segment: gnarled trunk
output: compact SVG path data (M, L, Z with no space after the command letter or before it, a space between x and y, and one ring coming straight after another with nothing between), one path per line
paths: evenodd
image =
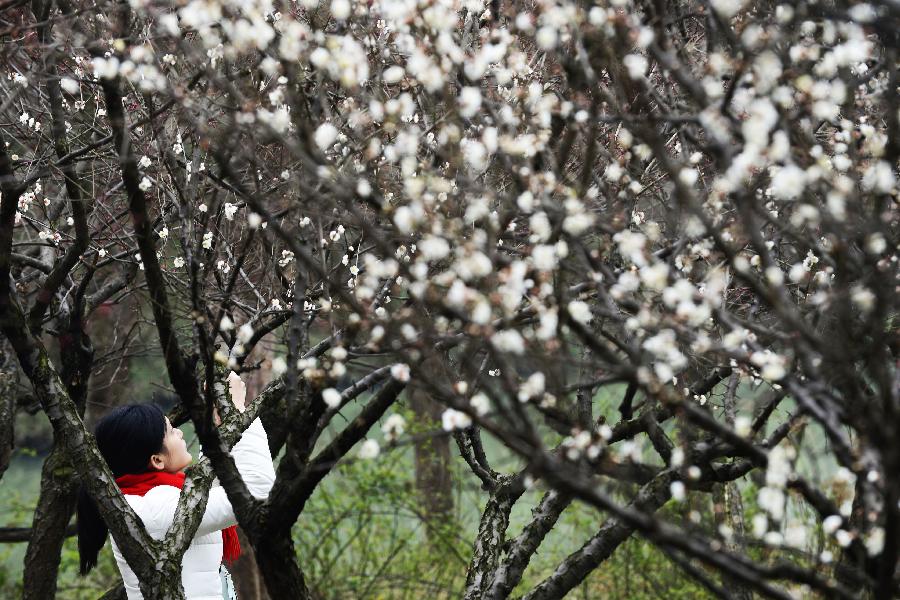
M28 600L39 600L55 597L62 545L66 537L66 529L74 511L76 482L73 469L66 457L64 449L60 444L55 444L52 450L45 460L42 469L40 495L33 519L32 534L27 547L23 583L23 599Z

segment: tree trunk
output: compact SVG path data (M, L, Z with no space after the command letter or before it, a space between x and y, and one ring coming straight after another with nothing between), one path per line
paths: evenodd
M452 513L453 507L452 480L450 468L450 436L424 436L414 444L416 488L422 502L425 519L430 522L442 522ZM416 423L426 431L440 428L441 406L431 398L421 385L413 385L409 391L410 405L416 416ZM436 367L434 361L430 360L423 364L423 370L427 371ZM432 533L432 528L427 526L426 531Z
M181 575L182 575L181 558L177 562L169 560L162 564L152 578L140 581L140 589L145 600L181 600L185 598Z
M75 481L74 472L61 445L55 444L53 449L44 462L42 470L40 497L34 513L31 538L28 544L26 553L23 583L23 599L28 600L41 600L55 597L62 545L66 537L66 530L75 506Z
M499 563L501 552L509 522L510 513L514 503L518 499L518 495L512 496L503 491L491 495L483 512L473 550L473 556L468 570L466 582L465 600L476 600L482 598L484 594L484 587L490 583Z
M290 536L290 527L287 531L275 533L265 531L255 545L256 561L263 576L266 588L273 598L289 598L299 600L310 600L311 596L305 582L304 575L297 562L294 548Z
M485 597L485 593L492 582L497 570L503 549L512 508L525 491L522 474L514 475L499 475L490 492L490 496L481 517L466 578L465 600L479 600Z
M0 336L0 478L2 478L10 463L14 446L14 426L16 414L17 400L14 390L15 386L15 371L16 367L14 355L5 337Z
M532 512L532 521L524 527L522 533L509 544L510 548L502 564L495 571L490 586L485 586L484 598L493 600L507 598L514 588L521 580L523 574L533 556L547 534L556 524L561 514L571 502L571 497L551 489L546 493L538 505Z

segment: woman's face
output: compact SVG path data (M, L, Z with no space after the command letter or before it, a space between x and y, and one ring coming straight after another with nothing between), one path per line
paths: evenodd
M150 463L151 468L172 473L179 472L188 466L192 461L192 455L188 452L182 431L172 426L168 418L166 418L166 432L164 436L162 452L152 455Z

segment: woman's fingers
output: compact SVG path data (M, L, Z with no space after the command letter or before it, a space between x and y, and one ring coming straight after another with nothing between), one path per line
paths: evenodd
M246 385L242 380L238 374L233 371L228 375L228 380L232 401L236 408L243 412L245 408L246 396Z

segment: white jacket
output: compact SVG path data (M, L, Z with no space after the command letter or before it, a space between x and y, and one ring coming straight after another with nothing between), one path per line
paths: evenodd
M222 530L238 523L223 487L215 486L210 489L206 509L195 536L183 557L182 566L182 582L187 600L222 600L222 587L219 572L223 551ZM234 446L231 452L239 472L252 495L263 500L267 497L275 478L275 471L269 450L267 436L260 420L256 418ZM170 486L156 486L143 496L125 495L126 499L143 522L150 536L155 539L163 539L173 521L181 489ZM125 585L128 600L142 599L137 578L113 540L112 549Z

